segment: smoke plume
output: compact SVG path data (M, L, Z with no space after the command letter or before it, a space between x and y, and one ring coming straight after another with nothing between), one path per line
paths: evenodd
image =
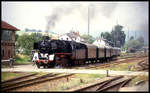
M65 5L63 6L55 7L51 10L53 10L51 15L46 17L47 22L46 31L49 31L55 27L57 21L58 22L63 16L68 15L72 13L76 10L78 10L78 13L79 11L84 21L85 20L87 23L88 13L88 8L89 7L89 12L90 20L94 19L98 14L98 13L102 13L104 16L109 17L111 16L117 5L117 3L107 3L109 4L103 3L90 3L88 6L88 7L87 6L85 9L84 4L76 3L72 3L72 4L65 6ZM103 11L105 12L100 12Z
M111 17L111 16L115 10L117 6L117 3L92 3L89 5L90 13L90 18L92 19L98 15L98 13L100 13L104 16L108 18Z
M57 21L58 23L59 19L60 21L62 17L66 15L69 15L70 14L78 8L81 6L78 4L70 4L72 5L67 5L66 7L65 5L63 6L55 7L51 10L53 10L51 15L46 17L47 22L46 31L49 31L55 27Z

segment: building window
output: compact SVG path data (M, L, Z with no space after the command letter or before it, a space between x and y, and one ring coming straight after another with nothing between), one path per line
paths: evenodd
M2 30L2 40L8 41L12 40L12 31L8 30Z
M68 38L67 39L68 41Z

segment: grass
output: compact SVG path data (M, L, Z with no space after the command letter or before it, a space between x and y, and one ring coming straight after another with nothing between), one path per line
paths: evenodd
M134 86L136 82L141 81L141 80L148 81L149 80L149 76L144 75L140 75L136 77L132 80L131 79L130 86Z
M37 76L40 76L48 74L48 72L38 72Z
M143 55L148 56L149 53L147 53L149 52L145 53L138 51L135 53L120 53L122 54L118 57L120 58L124 58L131 57L137 55Z
M103 78L107 75L93 74L74 74L73 76L69 77L68 82L67 79L65 79L61 81L55 81L50 83L54 83L54 85L52 84L54 87L49 86L49 84L45 86L48 86L43 88L45 89L43 89L39 88L41 92L42 91L59 91L66 90L71 88L78 87L78 86L93 82L93 81L97 81L95 80ZM24 75L24 73L19 73L5 72L0 73L2 74L1 77L2 77L2 81L5 80L6 80L18 77ZM37 76L39 76L47 74L48 73L40 72L39 72Z
M1 68L12 68L8 65L5 65L1 64Z
M21 73L20 71L20 73L8 72L1 72L1 76L2 80L1 78L2 82L3 80L7 80L21 76L25 75L25 73ZM38 73L37 76L40 76L48 74L48 73L43 72L39 72ZM37 72L29 72L32 74L33 73L37 73Z
M2 81L14 78L24 75L24 73L18 73L6 72L1 72L1 79Z
M135 63L130 63L132 62L128 63L124 63L117 65L115 65L111 64L109 68L104 68L104 69L108 70L106 69L113 70L126 71L135 71L134 66Z
M15 60L13 64L14 65L19 65L30 64L34 64L30 61L30 57L26 55L19 54L15 55L14 60L15 58ZM7 63L3 63L3 65L1 62L1 68L11 68L9 62L5 62Z
M101 78L106 76L99 74L75 74L75 77L80 78L84 77L84 78L88 77L86 78Z
M33 62L30 62L30 57L26 55L19 54L18 53L15 57L16 60L14 64L31 64Z
M53 89L57 91L58 91L70 89L71 88L80 86L85 84L90 83L96 80L97 79L103 78L107 75L93 74L75 74L73 78L71 78L68 82L64 83L60 83L57 87L56 85L56 89Z

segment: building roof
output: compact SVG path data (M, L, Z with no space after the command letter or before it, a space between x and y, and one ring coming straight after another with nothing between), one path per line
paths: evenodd
M103 37L100 36L97 40L102 40L106 43L112 46L113 46L113 42L109 41L108 40L103 38Z
M69 33L66 33L62 35L60 35L60 37L64 35L68 36L72 41L74 39L72 38L77 38L78 37L82 38L79 33L79 32L70 31Z
M18 31L21 30L11 25L4 21L1 21L1 29L5 29L14 31Z
M65 33L71 38L81 37L80 38L82 37L80 36L79 33L71 31L70 33Z

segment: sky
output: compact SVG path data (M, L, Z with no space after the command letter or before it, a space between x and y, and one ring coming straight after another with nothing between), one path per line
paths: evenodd
M129 30L129 33L138 31L136 32L141 34L141 32L146 41L147 40L149 36L148 31L148 19L149 21L148 12L148 2L139 1L127 2L123 1L119 2L97 2L99 1L91 2L87 2L89 1L83 2L79 1L73 2L51 2L46 1L42 2L38 2L16 1L10 2L3 1L2 4L2 20L7 22L22 30L25 30L25 28L40 30L44 31L46 30L54 32L58 34L63 34L69 32L72 30L79 31L80 35L88 33L88 15L89 17L89 30L89 34L95 37L99 36L101 32L109 32L113 29L114 25L119 24L123 26L123 31L127 34ZM88 8L89 10L89 15L88 14Z

